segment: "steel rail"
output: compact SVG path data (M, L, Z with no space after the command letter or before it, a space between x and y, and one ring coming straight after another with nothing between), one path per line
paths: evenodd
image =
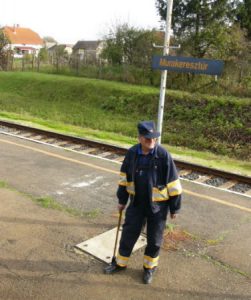
M55 138L69 142L73 142L80 145L84 145L92 148L96 148L100 149L104 151L109 151L118 155L123 156L125 155L128 149L124 147L119 146L88 139L81 138L76 136L72 136L55 132L27 126L23 125L17 123L0 120L0 126L16 129L14 130L20 130L30 132L48 137ZM207 167L200 165L187 162L175 159L176 166L180 169L186 169L204 174L207 174L243 183L251 185L251 177L229 172Z

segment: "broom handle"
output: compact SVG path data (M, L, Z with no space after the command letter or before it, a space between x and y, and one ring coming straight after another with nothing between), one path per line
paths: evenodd
M119 211L119 217L117 229L115 243L114 252L113 257L117 256L116 255L117 244L119 231L121 223L122 215L122 211L123 210Z

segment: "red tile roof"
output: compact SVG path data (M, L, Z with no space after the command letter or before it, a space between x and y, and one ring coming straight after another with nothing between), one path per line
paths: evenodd
M12 27L7 26L3 28L3 30L4 32L9 39L12 44L24 44L39 45L43 45L43 41L38 34L33 31L30 29L26 28L22 28L18 26Z

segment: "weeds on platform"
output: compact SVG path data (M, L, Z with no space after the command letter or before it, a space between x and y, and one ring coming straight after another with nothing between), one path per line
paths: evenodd
M235 273L239 274L249 279L251 279L250 274L232 266L213 257L205 254L199 256L208 261L211 262L216 265L232 272Z
M0 188L6 188L7 187L7 183L3 181L0 181Z
M209 246L215 246L217 245L224 240L228 233L229 232L223 232L218 238L214 239L210 239L206 240L206 244Z
M32 198L32 200L44 208L56 209L57 210L69 213L70 215L84 217L92 218L96 218L100 213L100 211L99 209L95 209L90 211L85 212L72 208L65 206L59 203L52 198L47 196L46 197Z
M184 241L191 239L190 235L188 234L184 231L177 227L177 225L170 223L166 225L166 229L164 233L162 248L165 250L178 250L178 246L179 242Z
M95 218L99 216L101 212L99 209L95 209L88 211L84 212L73 208L68 207L59 203L53 199L54 198L48 196L35 198L35 197L30 194L18 191L17 189L11 186L7 183L3 181L0 180L0 188L6 188L9 190L13 191L31 199L34 202L44 208L53 209L64 212L66 212L73 216L84 217L91 218Z

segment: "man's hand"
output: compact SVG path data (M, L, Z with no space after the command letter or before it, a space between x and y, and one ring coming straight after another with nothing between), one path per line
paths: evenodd
M171 219L175 219L177 215L175 213L173 214L171 213L170 215Z
M118 204L118 210L119 212L123 211L126 205L120 204Z

